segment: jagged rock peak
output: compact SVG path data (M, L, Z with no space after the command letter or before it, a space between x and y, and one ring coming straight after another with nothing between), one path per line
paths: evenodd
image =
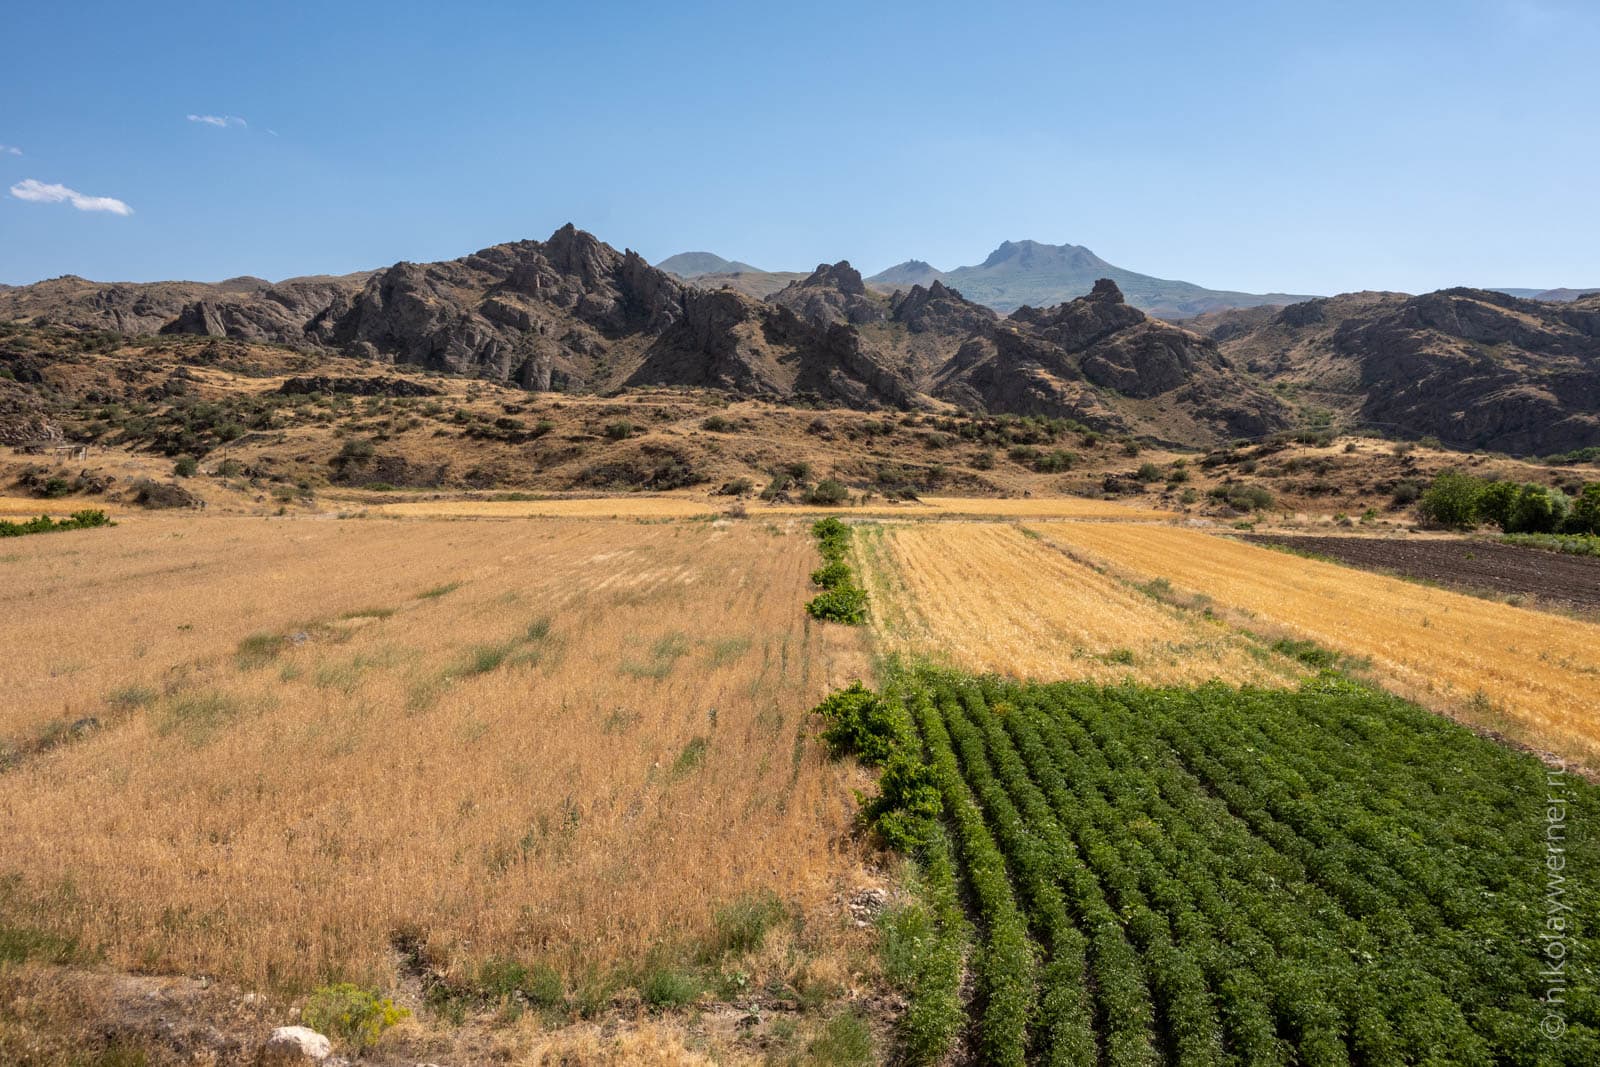
M859 272L846 259L833 264L820 264L809 277L795 284L808 288L826 286L851 295L865 295L867 291L865 283Z
M1096 280L1091 291L1086 298L1092 300L1120 304L1125 302L1123 293L1114 281L1107 277Z

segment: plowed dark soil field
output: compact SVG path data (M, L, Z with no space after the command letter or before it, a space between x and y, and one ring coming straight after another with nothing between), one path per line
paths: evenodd
M1370 570L1383 571L1475 592L1533 596L1543 602L1563 605L1585 611L1600 611L1600 558L1575 556L1478 540L1423 538L1389 538L1258 534L1244 537L1255 543L1280 545Z

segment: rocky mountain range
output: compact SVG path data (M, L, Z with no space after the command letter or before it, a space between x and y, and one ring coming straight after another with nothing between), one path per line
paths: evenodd
M733 286L688 282L568 224L546 240L500 244L446 263L400 263L374 272L271 283L244 277L221 283L93 283L73 276L0 291L0 320L138 335L189 334L270 343L513 383L529 389L603 393L643 386L706 387L793 404L967 410L1069 417L1103 430L1198 447L1273 433L1318 416L1403 436L1435 435L1447 443L1522 452L1562 451L1600 441L1600 296L1551 305L1473 289L1423 295L1365 294L1205 313L1179 326L1148 315L1127 298L1113 268L1078 298L999 313L936 276L883 293L846 262L820 265L760 299ZM1092 252L1013 246L1006 255L1095 268Z
M1105 277L1115 281L1129 303L1154 316L1174 320L1224 308L1290 304L1309 297L1279 293L1257 294L1209 289L1189 282L1162 279L1113 266L1082 245L1052 245L1025 240L1003 242L980 264L942 272L919 260L910 260L868 278L869 283L886 287L942 281L974 300L1006 314L1024 305L1047 306L1088 294L1097 280Z
M1600 444L1600 294L1558 303L1521 299L1497 291L1457 288L1417 296L1377 292L1353 293L1284 307L1226 311L1196 318L1189 325L1213 339L1240 369L1274 386L1276 391L1333 414L1342 424L1364 426L1398 437L1431 436L1454 448L1548 455Z
M1004 242L981 264L942 271L923 260L911 259L864 279L867 287L886 294L939 281L962 292L967 298L1005 314L1025 305L1048 306L1088 294L1099 278L1116 280L1128 303L1159 318L1180 319L1227 308L1286 304L1310 298L1280 293L1259 294L1209 289L1192 283L1162 279L1114 266L1082 246L1045 244L1028 240ZM682 279L708 288L731 287L763 299L804 276L790 272L771 272L703 251L672 256L655 265Z

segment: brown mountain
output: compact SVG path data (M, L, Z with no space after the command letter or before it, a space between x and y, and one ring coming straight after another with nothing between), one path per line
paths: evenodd
M1417 296L1389 293L1358 293L1300 303L1280 309L1259 308L1221 313L1192 321L1242 367L1338 417L1349 427L1366 427L1400 437L1435 436L1450 447L1535 455L1563 452L1600 443L1600 295L1560 304L1522 299L1494 291L1458 288Z
M1600 296L1554 305L1473 289L1421 295L1366 293L1204 315L1184 328L1151 318L1125 301L1116 283L1102 278L1086 296L1042 309L1022 306L1005 319L938 279L884 296L846 262L824 264L762 300L737 290L689 284L568 224L547 240L500 244L447 263L401 263L377 272L270 283L247 277L220 283L99 284L73 277L0 290L0 321L49 323L135 335L192 334L274 343L516 384L535 391L604 392L644 386L710 386L747 396L860 407L947 408L1072 417L1101 428L1190 445L1271 433L1317 412L1399 436L1435 435L1449 444L1523 452L1563 451L1600 441Z
M1255 436L1282 429L1289 424L1289 410L1276 398L1239 373L1212 340L1149 317L1126 302L1114 281L1101 279L1087 296L1048 309L1020 308L1007 319L986 326L967 342L938 376L936 393L964 407L1078 418L1082 421L1145 433L1160 425L1170 438L1194 440L1216 435Z

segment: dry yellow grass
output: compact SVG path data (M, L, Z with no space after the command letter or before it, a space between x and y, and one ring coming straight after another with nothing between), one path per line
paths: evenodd
M1100 574L1007 524L939 523L865 528L858 542L873 603L874 625L886 649L909 654L930 653L966 669L1048 680L1075 679L1109 682L1129 678L1157 684L1194 683L1216 678L1238 683L1291 684L1305 673L1286 658L1267 653L1222 623L1164 604L1116 579Z
M61 518L83 509L98 509L114 515L123 509L108 504L103 498L83 497L68 497L48 499L0 495L0 519L12 520L36 518L41 515L48 515L54 518Z
M1454 593L1250 545L1188 529L1124 524L1062 524L1038 528L1049 538L1145 577L1161 577L1337 650L1371 660L1373 674L1390 688L1477 726L1503 732L1517 740L1600 769L1600 626Z
M1068 496L1036 496L1032 497L996 499L931 497L923 498L922 503L939 512L960 516L1019 518L1103 519L1148 519L1165 517L1170 513L1098 499Z
M801 610L816 552L800 523L787 532L746 524L478 523L215 519L167 520L21 540L26 564L5 563L4 608L16 639L1 667L9 694L0 737L25 737L47 719L97 715L108 725L0 773L0 879L7 919L74 936L118 967L232 976L251 985L295 988L341 974L382 986L393 979L392 933L416 925L459 971L492 954L550 963L577 979L590 969L640 963L651 946L704 936L715 908L749 891L775 890L825 932L838 918L833 895L857 859L848 838L859 771L823 758L806 711L828 689L860 674L866 665L861 632L811 623ZM117 707L105 695L128 685L144 690Z
M734 505L733 499L641 494L585 498L553 498L541 500L484 500L450 499L406 501L376 504L368 509L374 514L404 517L464 517L505 518L536 517L663 519L707 517L721 514ZM912 504L871 504L834 509L797 504L766 504L750 501L744 504L751 516L784 516L836 514L846 517L892 517L915 518L970 517L1057 519L1146 519L1166 517L1165 513L1089 498L1044 496L1024 498L983 498L929 497Z
M501 500L497 501L450 499L411 501L376 505L369 510L375 514L402 516L512 518L530 517L671 519L711 516L726 508L715 507L706 500L687 497L630 495L587 498L553 498L542 500Z

